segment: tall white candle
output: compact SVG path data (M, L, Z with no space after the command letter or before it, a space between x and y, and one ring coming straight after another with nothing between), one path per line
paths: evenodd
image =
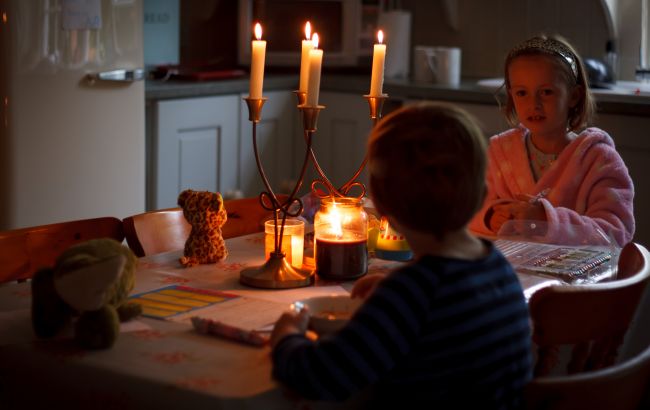
M305 26L305 31L306 39L302 41L301 65L300 70L300 75L299 92L307 92L308 85L309 65L309 53L313 48L313 43L311 39L311 26L308 21Z
M309 51L309 67L308 84L306 100L306 105L310 107L314 107L318 105L322 61L323 55L323 50L318 49L318 44L319 38L317 33L314 33L313 38L313 49Z
M383 40L383 31L379 30L377 35L379 43L374 45L370 92L369 96L381 96L383 91L384 71L384 66L386 50L386 45L382 44Z
M262 32L261 24L256 23L255 28L255 32L256 40L252 41L251 63L250 78L250 84L249 97L256 99L262 98L262 94L264 74L264 68L266 45L266 41L261 40Z

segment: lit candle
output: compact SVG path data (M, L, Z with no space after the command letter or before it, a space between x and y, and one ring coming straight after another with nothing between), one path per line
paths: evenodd
M306 105L309 107L314 107L318 105L319 91L321 74L321 70L323 54L323 50L318 49L319 36L315 32L312 39L313 43L313 49L309 51L309 68L308 83L306 101Z
M386 45L382 44L383 40L383 31L379 30L377 35L379 43L374 45L373 58L370 92L369 95L374 97L381 96L382 92L384 77L384 66L386 50Z
M281 229L283 234L282 239L282 243L280 251L284 253L287 260L293 267L301 268L303 263L304 241L304 221L297 219L286 219L283 231L280 224L278 227L278 236ZM269 259L271 253L275 251L275 224L274 220L265 221L265 251L266 259Z
M266 45L266 41L261 40L262 32L261 24L256 23L255 28L255 35L257 39L252 41L251 71L250 74L250 83L249 98L258 99L262 98L262 94L264 73L264 68Z
M300 71L300 75L299 92L307 92L308 85L309 63L309 53L313 48L313 43L311 39L311 26L308 21L305 26L305 31L306 39L302 41L301 66Z

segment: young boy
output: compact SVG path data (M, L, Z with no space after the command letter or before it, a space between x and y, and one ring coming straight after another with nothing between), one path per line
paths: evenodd
M326 400L343 400L370 386L371 406L380 406L417 404L423 408L464 408L501 409L521 407L521 390L531 376L530 331L527 308L522 289L510 265L492 244L471 235L467 229L468 222L481 205L485 192L485 141L479 128L465 112L450 105L430 103L403 108L384 118L372 132L368 145L371 195L376 208L407 240L415 255L414 262L384 276L372 275L359 279L351 294L367 299L344 328L335 334L312 341L305 337L308 319L306 312L284 314L277 322L272 335L274 377L306 398Z

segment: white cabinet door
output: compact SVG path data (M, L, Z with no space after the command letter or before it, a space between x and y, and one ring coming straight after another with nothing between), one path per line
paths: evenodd
M152 187L150 194L149 209L158 209L177 206L177 195L185 189L204 190L225 192L240 188L238 159L239 155L239 128L240 100L238 95L223 96L162 101L157 103L156 130L152 139L153 178L151 178Z
M442 102L451 104L463 109L472 115L476 119L486 138L491 137L512 127L508 124L500 110L499 106L494 104L483 104L456 102L439 101ZM404 105L417 103L423 100L406 100Z
M277 193L288 193L292 190L300 172L301 161L295 161L293 153L296 146L303 148L305 144L298 130L300 125L295 94L289 91L265 92L267 100L263 106L261 120L257 125L257 146L263 168L270 183L272 190ZM249 111L242 95L240 99L240 113L241 147L239 161L241 180L240 187L246 197L259 195L261 191L266 190L256 164L252 139L253 124L249 119Z
M638 116L628 116L612 114L597 114L595 122L597 126L608 132L615 142L616 148L627 166L635 188L634 208L636 231L633 240L645 246L650 246L650 215L647 211L650 207L650 180L647 176L647 168L650 161L650 140L647 135L650 130L650 119Z
M320 97L320 104L326 106L319 114L317 129L313 136L313 148L319 163L335 187L339 187L354 175L365 157L367 138L372 127L367 100L361 95L336 92L321 92ZM307 189L316 175L313 165L310 165L305 183ZM358 181L367 184L367 176L365 169Z

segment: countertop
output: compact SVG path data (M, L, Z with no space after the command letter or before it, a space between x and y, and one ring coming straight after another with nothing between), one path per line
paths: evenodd
M465 78L458 87L419 83L408 80L385 79L384 92L394 99L422 99L481 104L496 105L495 88L495 80L485 79ZM147 80L145 88L147 101L153 101L171 99L203 97L247 92L249 84L248 76L239 79L199 82ZM603 90L593 89L598 109L602 113L638 116L650 116L650 92L643 92L639 95L634 95L634 91L627 88L618 90ZM330 75L324 73L321 80L321 90L354 93L367 94L369 85L369 76L361 75ZM267 75L264 80L264 91L291 90L296 88L298 81L298 75Z

